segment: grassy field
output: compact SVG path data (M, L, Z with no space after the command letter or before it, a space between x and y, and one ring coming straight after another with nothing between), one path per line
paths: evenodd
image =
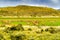
M1 27L3 26L1 26L0 29L0 33L1 37L0 35L0 40L60 40L60 28L54 28L53 26L57 26L55 27L60 26L60 18L0 18L0 25L14 25L10 27L6 26ZM30 27L26 28L23 27L23 25L28 25L32 27L30 29ZM44 29L42 26L51 26L51 27ZM41 26L40 28L36 27L38 26ZM35 27L33 29L32 25L33 26ZM16 25L18 26L13 26ZM18 25L19 24L21 25Z
M0 24L8 23L13 24L17 24L28 25L36 25L34 24L41 26L60 26L60 18L0 18ZM5 22L6 20L7 22ZM9 21L10 22L8 22L8 21Z

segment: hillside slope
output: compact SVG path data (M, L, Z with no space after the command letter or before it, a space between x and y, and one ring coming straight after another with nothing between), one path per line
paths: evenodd
M59 11L52 8L42 7L38 7L30 6L20 5L18 6L12 7L8 7L0 8L0 16L35 16L33 17L38 16L60 16L60 15Z

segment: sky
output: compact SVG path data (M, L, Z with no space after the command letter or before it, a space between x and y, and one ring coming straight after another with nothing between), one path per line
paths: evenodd
M55 8L60 9L60 0L0 0L0 7L13 6L21 5L25 5L36 6L45 6Z

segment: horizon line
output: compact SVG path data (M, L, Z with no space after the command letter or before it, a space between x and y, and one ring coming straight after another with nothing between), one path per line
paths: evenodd
M24 6L22 5L26 6L30 6L41 7L47 7L55 9L60 9L60 8L51 7L46 5L33 5L29 4L31 5L27 4L20 4L20 5ZM19 6L19 3L18 5L10 5L4 6L0 6L0 8L6 7L10 7Z

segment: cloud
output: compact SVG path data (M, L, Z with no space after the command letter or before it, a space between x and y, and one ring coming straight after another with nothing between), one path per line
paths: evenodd
M59 0L50 0L54 3L59 3Z
M10 6L19 5L24 5L37 6L44 6L51 7L60 8L59 6L60 6L59 2L60 4L60 0L0 0L0 6L8 6L12 5Z
M36 4L40 2L40 0L21 0L22 3L31 3L29 4L33 3L32 4L36 3Z

